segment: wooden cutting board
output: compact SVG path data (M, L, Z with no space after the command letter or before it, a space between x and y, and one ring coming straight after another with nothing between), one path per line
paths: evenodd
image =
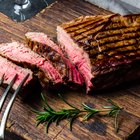
M137 139L140 139L140 90L140 82L136 84L132 83L128 85L123 85L123 88L114 89L107 92L102 90L102 93L93 93L93 95L87 95L81 91L67 91L62 95L71 103L78 107L81 107L81 103L84 102L89 104L93 106L99 107L107 104L107 99L109 98L124 108L124 110L121 114L120 126L119 132L116 134L114 130L114 123L113 119L109 118L100 118L96 117L87 122L81 122L80 120L76 120L73 126L73 131L71 132L69 128L69 123L66 121L62 121L59 126L55 126L55 124L52 124L49 130L49 134L46 134L45 129L43 125L36 127L35 115L32 110L33 108L37 109L41 109L42 102L39 95L35 91L31 96L30 92L27 99L23 102L20 96L17 98L11 111L8 122L6 132L6 139L13 140L25 140L23 139L32 140L50 140L48 139L60 140L110 140L127 139L130 134L132 136L128 138L135 140L137 135ZM26 21L22 23L18 23L14 22L10 19L1 13L0 14L0 43L6 42L10 42L14 40L24 42L24 34L29 31L34 31L47 33L51 38L56 39L56 26L63 22L68 21L76 17L83 15L97 15L101 14L105 15L111 13L86 2L79 0L59 0L49 7L44 10L36 16L31 19ZM58 97L55 93L50 93L46 91L48 101L51 106L57 109L67 107ZM2 93L4 89L1 87L0 93Z

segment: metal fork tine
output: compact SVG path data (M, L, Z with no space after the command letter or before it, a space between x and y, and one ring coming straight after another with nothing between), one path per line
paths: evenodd
M0 140L4 140L4 131L6 123L9 113L10 110L14 101L16 96L17 96L17 94L20 90L21 88L24 84L29 76L29 74L27 74L22 81L18 87L13 94L6 108L1 121L0 130Z
M4 75L3 73L1 80L0 79L0 84L1 86L4 80Z
M8 93L13 85L17 77L17 74L14 77L6 89L2 96L0 100L0 111L1 111L3 104L8 94ZM3 82L3 79L1 80ZM4 78L4 77L3 77Z

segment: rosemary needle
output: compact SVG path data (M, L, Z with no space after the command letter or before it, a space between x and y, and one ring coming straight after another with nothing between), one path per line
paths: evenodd
M46 132L48 133L49 126L54 122L55 122L57 126L61 120L67 119L70 123L70 130L72 130L72 125L75 119L79 117L80 115L83 119L83 121L88 121L90 118L95 116L96 115L101 115L102 112L105 112L104 116L103 114L102 116L114 117L114 124L116 132L118 132L118 116L122 108L120 107L115 103L111 100L110 99L106 100L112 105L108 106L103 106L102 108L104 109L100 110L95 108L93 108L89 106L84 103L82 103L82 110L78 109L78 108L71 104L60 95L62 94L58 94L59 98L71 108L67 109L61 109L58 111L57 111L50 106L46 100L43 94L41 94L42 99L44 103L43 110L45 111L33 111L37 114L36 118L37 122L37 127L40 124L45 124L46 128Z

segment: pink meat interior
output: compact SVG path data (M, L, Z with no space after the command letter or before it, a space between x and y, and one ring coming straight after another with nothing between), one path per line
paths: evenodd
M47 44L53 48L53 49L59 51L57 52L61 52L60 47L51 40L45 33L39 32L29 32L24 35L29 39L33 40L37 42L39 42L43 44Z
M27 47L23 44L17 42L13 42L11 43L1 44L0 47L0 54L5 57L13 61L21 63L26 63L31 65L35 65L36 66L44 72L44 74L47 73L47 74L50 78L51 79L57 83L62 82L61 76L60 75L56 69L54 68L52 64L44 59L44 58L37 54L32 51L31 50L31 49Z
M86 84L87 88L87 93L93 86L91 80L93 77L92 73L91 75L91 70L90 63L88 57L88 56L83 50L78 47L78 46L70 37L59 25L57 28L57 37L58 41L64 48L72 62L78 67L78 69L81 73L85 79Z
M66 64L68 73L68 82L72 82L79 85L83 85L84 81L83 77L82 76L76 68L75 65L73 65L71 61L65 57L60 48L60 47L51 40L50 39L47 35L43 33L33 32L29 32L25 34L26 38L29 39L31 40L29 41L34 41L35 43L35 41L41 44L41 45L45 44L47 48L47 46L48 46L52 48L53 48L53 50L57 52L60 57L61 55L61 59L62 58L64 63ZM41 54L41 51L40 53L36 51L37 53ZM45 52L42 52L42 54L44 53L45 55Z
M13 84L13 89L16 89L25 76L29 73L30 74L24 85L25 87L28 83L29 85L29 83L33 78L32 76L33 74L31 70L20 67L14 64L5 58L4 58L0 56L0 70L1 68L0 72L0 76L1 78L4 74L4 82L5 84L9 84L15 75L16 73L18 77L17 78L14 85Z

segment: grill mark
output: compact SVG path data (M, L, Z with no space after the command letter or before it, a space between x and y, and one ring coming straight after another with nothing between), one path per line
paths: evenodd
M105 28L106 30L106 28L108 25L110 21L110 19L105 19L107 20L102 20L104 21L100 22L92 27L92 28L89 29L84 31L77 34L75 35L77 36L71 36L76 40L74 41L81 42L81 40L84 40L82 39L86 40L87 39L88 41L88 37L90 39L97 36L95 36L99 31L103 31ZM96 28L97 30L98 31L95 30Z
M105 38L98 40L93 40L90 44L90 45L95 47L99 45L100 46L102 47L104 45L117 42L120 41L122 41L126 39L126 40L129 39L135 39L136 36L137 38L140 37L140 32L130 32L125 34L121 34L118 36L116 35L108 37L109 38Z
M74 20L70 22L62 24L62 27L67 31L69 28L78 26L85 23L92 21L94 21L101 18L102 19L109 18L117 15L119 14L114 14L105 16L100 15L92 16L81 17Z
M84 31L81 33L79 33L74 36L72 36L76 42L80 42L80 40L87 37L92 38L93 38L93 36L97 34L105 25L104 23L107 21L104 21L104 22L91 28L91 29ZM92 32L92 33L91 34L91 32Z
M120 54L125 54L127 52L134 53L135 56L135 53L139 53L140 55L140 44L139 46L136 42L135 44L129 45L124 46L123 48L121 47L120 47L114 50L116 51L113 52L109 51L108 56L112 57L114 55ZM131 55L132 57L132 54ZM125 56L126 55L124 55L124 56Z
M120 22L120 25L125 25L127 27L135 26L139 26L140 24L140 17L138 13L137 15L133 15L119 16L117 17L112 19L111 21L112 23L115 22Z
M134 51L135 50L140 49L135 47L135 46L132 45L137 45L136 44L135 42L135 44L123 46L123 50L121 45L121 47L118 47L114 49L114 48L103 52L99 52L95 54L93 54L87 53L89 54L89 58L100 59L104 59L104 57L113 57L111 56L118 54L116 53L121 53L119 54L123 53L123 54L128 51L133 51L133 49L134 47ZM132 49L130 49L130 47L134 46L133 47Z
M119 25L115 27L109 28L107 30L107 28L103 31L107 31L120 29L131 28L132 26L130 27L124 26L125 25L120 25L119 27ZM132 27L140 27L138 26L134 26ZM121 23L120 22L120 24L121 24Z
M86 29L90 29L92 26L92 25L97 23L101 21L103 21L103 19L96 19L98 20L93 20L89 22L86 23L88 24L84 24L84 23L74 27L67 29L67 33L74 34L80 33L80 29L87 31L86 30Z
M120 47L128 45L131 45L137 42L138 42L139 38L140 40L139 36L133 36L129 37L128 35L128 38L125 38L121 40L113 40L113 41L111 40L110 42L106 42L106 44L97 44L96 46L88 45L83 43L82 45L82 43L78 46L80 46L88 53L94 55L100 52L100 53L108 50L109 49L114 49L114 51L117 46L117 48Z
M123 47L119 47L112 51L108 51L110 52L106 54L108 54L108 56L113 56L111 55L116 54L116 52L119 53L117 52L122 53L129 51L134 51L140 49L140 46L137 47L137 46L136 42L135 44L123 46L125 47L121 48Z
M110 30L118 28L122 27L120 28L127 27L127 26L120 21L118 22L113 22L109 23L109 24L106 28L105 30L109 30L112 29Z
M109 50L108 52L104 53L100 53L96 55L93 57L93 56L91 57L89 56L90 59L92 59L92 63L94 63L99 60L106 60L108 58L114 58L119 61L120 60L124 60L122 59L134 57L138 55L139 55L140 58L140 46L137 47L133 45L137 45L135 44L132 45L128 45L124 47L123 47L123 51L122 48L122 47L118 48L115 50Z
M90 36L83 36L85 37L81 38L78 40L77 41L81 42L85 40L88 40L88 38L91 39L91 37L88 37L91 36L94 37L94 32L89 33L91 34L87 34ZM119 28L114 28L113 30L113 28L109 30L106 30L107 26L105 26L104 30L102 32L98 32L100 33L108 31L116 30L120 29L124 29L122 28L126 29L126 27L122 26L124 27L119 26ZM95 37L97 38L98 37L98 33ZM97 27L98 27L98 26L97 25ZM108 37L108 36L107 35L107 37Z
M95 38L91 38L93 37L89 38L88 36L88 40L86 39L80 41L84 44L85 44L86 47L86 44L88 48L89 44L91 46L97 46L100 42L100 46L104 44L107 44L105 43L101 43L102 40L102 42L106 40L107 42L108 43L118 41L121 39L117 37L120 36L122 40L124 37L124 36L130 34L129 36L130 38L133 34L134 33L139 35L139 32L136 33L136 31L140 31L140 28L137 28L133 30L122 30L124 31L120 30L119 32L114 31L116 32L104 32L108 34L106 36L104 33L100 32L97 34ZM101 38L100 36L101 33ZM114 41L109 41L112 40Z
M126 28L118 28L117 30L115 29L116 30L111 30L107 31L99 32L97 36L96 34L96 39L101 39L110 37L115 35L119 35L125 33L133 32L140 31L140 27L138 26L139 27L134 27L128 28L130 27Z
M128 26L140 25L140 19L139 14L135 15L130 15L121 17L121 19L124 23L127 27Z
M95 18L101 17L103 16L90 16L88 17L81 17L74 20L70 22L62 24L62 27L66 30L70 29L68 28L77 27L75 26L79 25L90 22L91 20L92 22L94 18L97 19ZM65 26L66 26L66 27L65 28Z
M91 57L93 58L90 58L91 62L92 66L93 65L100 61L104 61L105 64L107 61L107 64L109 60L114 60L115 62L114 63L118 61L119 63L119 61L124 62L125 62L126 59L128 62L133 61L133 58L135 60L139 59L137 60L140 60L140 47L138 48L136 49L138 50L129 50L122 52L117 51L119 52L115 52L115 54L113 54L109 56L110 55L104 55L100 54L96 57L96 58ZM103 56L100 56L100 60L99 58L98 59L99 55L102 55ZM128 47L132 47L134 46L130 46Z
M134 40L133 41L127 40L126 44L121 43L123 44L121 44L117 43L119 44L113 43L113 44L111 47L109 44L109 47L105 47L101 48L100 46L100 50L102 51L99 52L97 49L99 48L95 49L97 50L96 52L91 50L89 53L91 56L94 56L100 53L105 53L104 54L111 50L115 50L114 51L118 48L120 48L129 44L130 45L136 44L138 42ZM115 46L115 44L116 44L116 45ZM112 46L113 46L113 47L112 48Z
M135 44L129 45L127 45L122 48L122 46L115 49L116 50L112 49L105 52L106 55L112 57L114 55L125 54L127 52L134 52L140 49L140 46L136 47L137 46L136 42Z

